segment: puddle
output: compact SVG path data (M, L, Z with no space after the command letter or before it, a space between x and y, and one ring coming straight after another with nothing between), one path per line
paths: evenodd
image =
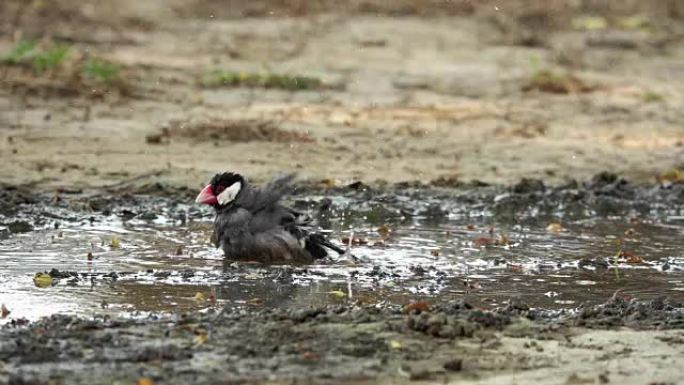
M200 309L223 304L248 307L304 307L347 301L404 303L421 298L437 303L467 296L472 303L487 308L501 306L513 296L533 307L555 309L602 303L615 292L644 299L665 296L684 301L684 223L681 206L643 203L611 206L621 214L599 212L602 206L581 204L575 207L549 199L516 207L505 194L469 199L407 194L316 196L298 197L289 204L309 211L323 202L327 210L316 218L338 244L344 237L360 239L351 251L365 262L356 265L343 257L306 267L270 267L224 262L221 253L210 246L212 211L166 199L140 198L137 204L115 209L110 213L85 213L66 204L59 206L24 205L11 220L27 220L35 230L14 235L0 228L0 293L13 318L35 319L55 313L128 315L132 317ZM44 289L34 285L33 274L54 269L69 273ZM376 230L385 224L390 233L383 236ZM5 224L11 219L0 217Z

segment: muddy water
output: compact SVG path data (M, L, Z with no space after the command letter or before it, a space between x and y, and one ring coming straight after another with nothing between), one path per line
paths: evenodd
M24 206L0 222L25 221L34 226L31 232L11 233L6 226L0 233L0 301L12 312L9 318L33 319L55 313L92 314L122 314L137 317L153 313L195 310L224 305L251 307L296 307L348 301L405 303L419 298L437 302L465 297L482 307L497 307L515 297L534 307L559 309L603 302L615 292L646 299L664 295L680 300L684 299L684 226L680 206L639 203L614 207L582 205L573 208L554 201L512 207L506 194L480 200L394 194L369 197L356 195L298 197L289 204L317 213L323 201L324 210L315 218L337 243L352 239L351 252L362 260L358 264L343 256L305 267L271 267L226 262L209 243L212 212L163 198L140 198L135 205L118 205L110 212L87 212L73 204ZM57 269L51 286L39 287L32 281L35 273Z

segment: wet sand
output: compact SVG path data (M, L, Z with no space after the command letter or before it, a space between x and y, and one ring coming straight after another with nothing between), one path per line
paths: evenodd
M25 37L45 35L71 44L72 57L97 56L120 65L125 87L71 83L58 75L44 77L13 69L5 73L0 96L0 179L13 184L31 183L44 188L98 187L140 177L196 187L216 171L230 168L262 181L281 171L298 171L305 180L426 181L442 178L511 184L523 177L537 177L556 184L573 178L584 180L605 169L636 181L652 182L657 175L683 161L684 89L680 82L684 49L677 24L654 18L644 28L591 30L568 27L548 30L541 42L524 46L511 41L522 26L501 32L505 19L516 24L518 7L503 7L492 15L488 7L473 14L438 17L411 14L394 18L369 14L308 13L301 17L248 17L208 4L180 7L128 2L114 10L105 3L72 16L84 18L79 29L61 22L58 4L36 13L25 11L19 23ZM215 70L262 74L287 74L316 77L331 87L293 92L275 89L201 86L201 78ZM241 126L247 133L238 141L227 140L219 133L225 127ZM559 76L554 84L529 87L547 69ZM12 34L0 38L0 52L12 49ZM288 140L270 134L274 128L297 133ZM273 124L265 134L254 134L254 126ZM192 129L209 123L208 131ZM581 23L580 13L569 17Z

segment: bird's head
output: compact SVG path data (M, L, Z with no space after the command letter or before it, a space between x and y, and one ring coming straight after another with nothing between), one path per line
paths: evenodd
M227 173L217 174L211 179L210 183L201 190L195 201L197 203L210 205L218 208L229 204L234 201L246 183L244 179L240 174L225 172Z

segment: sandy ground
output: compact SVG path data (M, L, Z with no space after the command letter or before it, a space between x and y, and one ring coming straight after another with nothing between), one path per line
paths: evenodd
M638 181L652 181L655 175L683 161L684 121L684 85L676 80L683 77L684 44L677 32L605 31L562 30L547 34L543 45L531 47L507 44L512 32L502 33L490 16L427 17L415 15L391 18L384 15L315 14L297 17L223 19L198 11L188 16L170 6L153 2L140 5L85 7L83 26L45 21L44 34L73 43L73 50L105 58L122 65L133 97L121 97L112 92L101 99L88 98L89 90L79 89L76 97L46 90L5 73L0 96L0 180L16 184L33 183L48 188L98 186L144 175L194 187L218 170L237 170L260 180L282 171L298 170L302 178L351 180L428 181L441 177L509 184L527 176L557 183L570 178L584 179L605 169ZM243 142L179 135L163 138L160 144L148 144L145 137L160 133L164 127L186 127L210 121L241 123L249 118L248 124L272 122L276 127L301 133L307 140L275 141L259 139ZM335 89L294 92L233 87L209 88L199 86L196 80L215 68L228 71L283 73L318 77ZM547 68L572 73L595 90L562 94L522 90L536 71ZM0 51L8 51L13 45L10 33L0 39ZM20 19L31 25L30 10Z

